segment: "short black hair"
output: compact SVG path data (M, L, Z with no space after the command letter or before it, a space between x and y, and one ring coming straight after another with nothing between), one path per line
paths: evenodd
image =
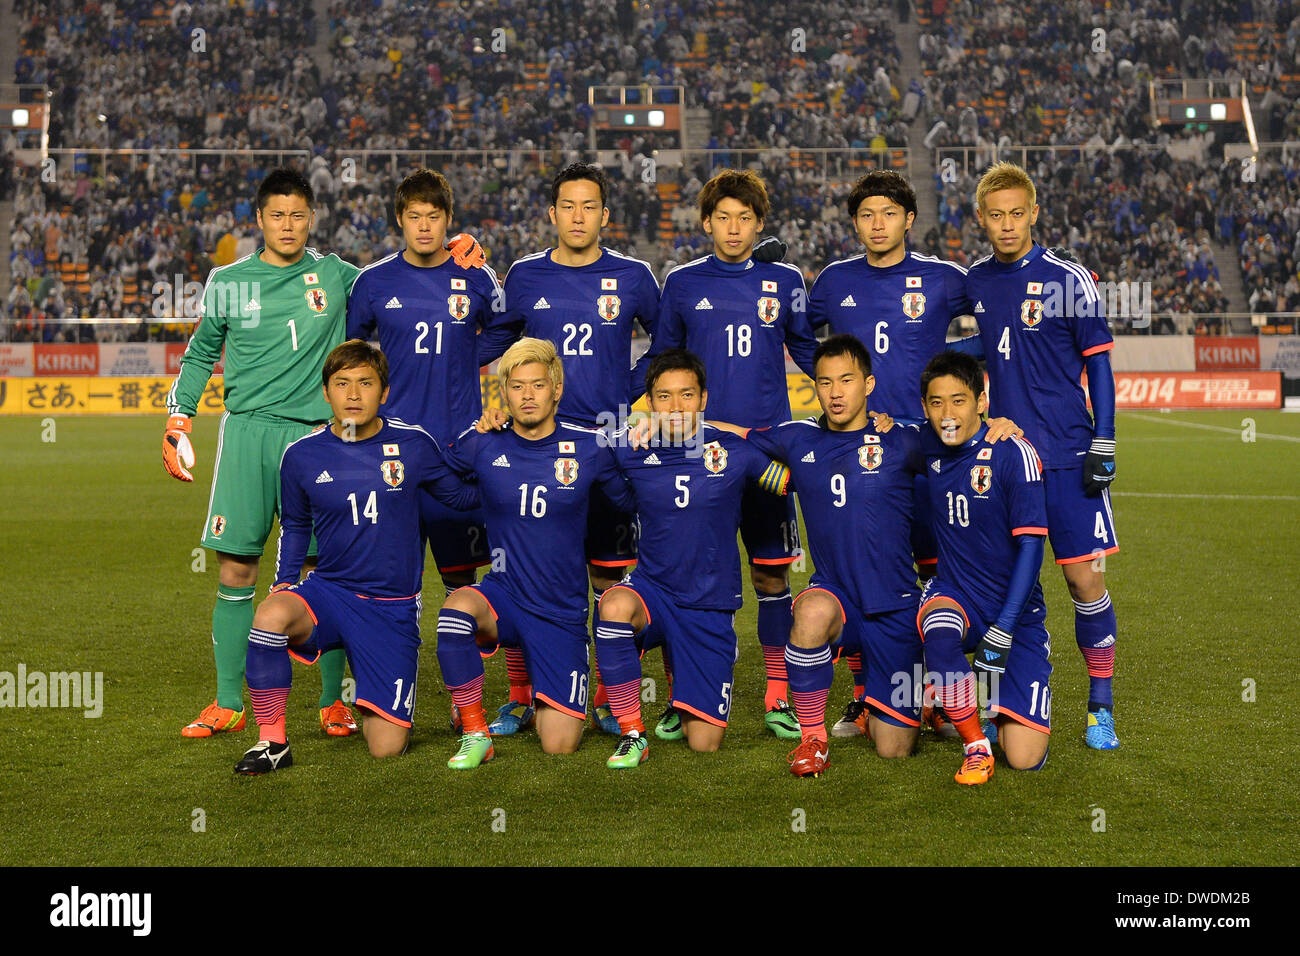
M646 375L646 395L651 393L659 377L668 371L685 370L695 374L701 392L706 390L706 379L705 366L698 356L683 348L670 348L659 354L650 362Z
M843 333L830 336L816 346L813 358L814 372L821 359L828 357L850 356L855 362L866 377L872 374L870 353L861 341L853 335Z
M558 173L552 181L551 192L551 206L557 205L561 186L567 182L585 180L593 181L599 186L602 208L608 206L608 179L602 167L598 164L582 163L571 163Z
M323 385L328 388L331 377L341 371L364 366L373 367L380 380L381 390L387 388L389 383L389 368L387 358L380 349L361 339L351 339L335 347L328 356L322 371Z
M877 170L865 175L858 180L849 194L846 203L848 213L851 219L856 217L861 203L867 198L873 196L882 196L901 207L908 213L915 215L917 211L917 201L914 189L905 177L892 170Z
M258 212L264 208L272 195L298 195L305 199L310 208L314 203L314 191L305 177L295 169L282 167L274 170L265 177L259 186L256 198Z
M930 360L922 373L920 386L922 402L926 401L929 384L938 377L951 376L969 387L973 396L977 399L984 391L984 375L978 360L968 354L947 350L937 355Z

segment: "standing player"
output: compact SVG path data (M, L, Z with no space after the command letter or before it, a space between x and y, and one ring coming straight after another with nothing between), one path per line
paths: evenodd
M955 778L960 784L985 784L995 770L992 748L981 727L976 705L975 679L964 653L973 651L975 668L991 676L990 708L998 725L998 740L1013 769L1039 769L1045 763L1050 729L1050 637L1045 627L1046 613L1038 577L1048 523L1041 464L1033 447L1021 439L990 445L985 443L987 428L979 419L987 404L979 362L970 356L946 351L929 362L920 382L932 434L927 436L926 460L930 471L929 487L939 551L938 574L926 584L917 616L928 670L939 674L937 698L964 741L963 765Z
M953 319L972 312L965 288L965 270L958 264L908 251L905 240L917 213L916 195L908 180L894 171L874 171L860 178L847 197L847 211L866 252L829 264L814 282L809 298L809 321L814 331L829 323L833 332L853 335L868 348L875 382L872 404L902 425L923 425L923 409L916 396L916 384L927 361L944 349L947 332ZM916 510L912 524L912 553L921 579L932 576L937 556L930 521L924 474L918 474L914 500ZM836 736L855 736L866 732L868 707L863 699L864 687L860 655L849 655L847 659L854 674L855 694L831 732ZM978 347L978 339L972 335L971 344Z
M703 230L713 239L714 253L676 268L665 279L657 328L649 352L651 358L669 348L683 347L701 357L713 386L711 416L736 424L759 427L780 423L791 417L785 375L786 348L800 369L811 375L816 341L807 321L804 280L797 267L786 263L757 261L751 254L770 207L765 182L753 172L726 169L711 178L698 196ZM765 725L780 738L797 739L801 736L797 718L789 706L784 650L792 620L788 569L799 553L798 521L792 497L781 500L751 487L743 504L741 533L751 566L751 581L758 599L758 634L766 668ZM678 733L676 714L668 713L655 730L660 735Z
M704 363L683 349L661 351L648 366L646 389L656 440L633 450L626 441L616 443L615 455L635 494L641 532L639 562L632 574L606 592L599 603L596 636L597 657L608 684L610 704L623 734L608 767L633 768L649 756L639 701L641 677L638 649L662 645L673 674L671 705L680 714L684 736L693 751L716 751L721 744L730 710L737 645L733 616L742 603L737 537L743 496L751 485L774 494L784 494L790 473L741 440L700 421L708 398Z
M600 246L600 234L609 219L607 178L599 165L574 163L561 170L552 181L549 219L556 228L556 247L518 259L509 269L504 281L509 323L518 334L555 343L564 366L564 396L557 413L558 421L586 428L611 427L640 390L635 385L643 365L632 371L631 346L634 320L650 335L654 332L659 302L659 285L647 263ZM592 590L597 600L636 560L635 515L617 510L598 493L591 502L585 547ZM505 648L512 697L499 710L490 730L495 736L512 733L531 722L530 688L518 648ZM609 710L604 686L598 682L592 701L598 727L617 734L618 727Z
M533 685L538 736L546 753L572 753L579 746L586 717L588 617L583 551L590 496L599 489L617 506L630 510L635 504L600 433L556 421L556 411L563 394L563 368L552 343L525 337L509 348L498 365L501 385L513 421L507 431L482 433L469 428L446 454L452 469L477 479L493 554L493 569L478 584L456 590L444 604L438 619L438 657L446 684L463 722L464 732L459 750L449 761L451 769L472 769L495 755L482 706L483 664L477 646L520 645Z
M205 284L202 318L181 360L181 370L168 395L168 418L163 447L164 466L177 480L192 481L191 419L216 361L225 349L225 403L202 546L218 552L219 589L212 619L212 641L217 674L217 697L182 733L186 738L242 730L245 723L243 700L244 667L260 558L278 506L280 460L286 446L323 423L331 412L316 385L329 350L342 342L346 300L359 270L332 254L325 257L305 245L313 223L313 192L307 181L293 169L276 169L265 178L257 191L257 223L264 235L264 246L251 256L211 271ZM341 700L345 658L339 648L322 656L321 726L332 735L345 736L357 729L351 713Z
M514 336L503 326L504 296L495 274L480 255L468 265L459 263L444 244L453 210L453 189L442 174L423 168L406 177L396 191L395 210L406 248L363 269L348 300L347 337L368 339L376 333L392 371L392 397L387 410L390 416L423 427L444 447L482 414L479 368L502 354ZM456 512L427 493L421 496L421 531L432 550L447 592L474 582L475 569L489 563L486 534L480 514Z
M260 740L235 766L236 773L263 774L293 764L284 723L292 676L289 655L311 664L324 648L344 645L357 681L357 703L367 714L362 729L373 757L402 754L408 743L416 691L424 543L420 535L421 488L461 507L477 505L477 491L450 474L435 441L422 429L377 414L388 396L388 369L384 354L367 343L351 339L330 352L322 370L323 390L333 413L333 424L292 443L285 451L281 468L282 517L278 567L273 592L257 610L250 633L247 672ZM319 542L320 564L298 584L314 528Z
M1104 580L1104 557L1118 550L1108 487L1115 477L1114 381L1109 356L1113 342L1095 282L1087 269L1035 244L1030 233L1038 212L1034 184L1023 169L1009 162L995 163L979 181L976 196L977 216L995 251L972 265L967 280L987 364L992 405L1024 426L1043 462L1051 545L1075 605L1075 636L1088 670L1090 685L1085 741L1092 749L1109 750L1120 745L1114 729L1112 679L1118 624ZM1090 416L1079 379L1086 367L1093 409Z

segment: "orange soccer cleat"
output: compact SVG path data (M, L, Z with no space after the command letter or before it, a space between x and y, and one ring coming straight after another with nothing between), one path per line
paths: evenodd
M829 748L827 742L813 738L802 742L792 751L788 755L791 773L797 776L820 776L829 763Z
M215 700L205 708L197 719L184 727L181 732L183 737L192 738L205 738L217 733L242 731L245 726L245 711L222 708Z
M966 746L965 754L960 771L955 776L956 782L966 785L977 785L986 783L994 773L994 759L986 740L981 740Z
M339 699L320 711L321 727L329 736L343 737L348 736L356 732L358 728L351 710Z

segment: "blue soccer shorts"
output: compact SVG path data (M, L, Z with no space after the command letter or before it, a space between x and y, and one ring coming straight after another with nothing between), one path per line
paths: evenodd
M473 586L486 601L496 621L498 632L497 645L521 647L536 700L572 717L585 720L588 685L588 634L585 624L560 621L542 617L521 606L490 574ZM492 652L492 647L480 649L485 654Z
M357 686L356 703L390 722L407 728L411 727L417 686L421 603L420 595L394 599L368 597L354 592L313 572L304 580L286 590L304 603L316 626L308 642L289 649L291 655L303 663L314 664L321 652L344 646Z
M649 623L637 636L637 644L642 651L662 646L672 672L672 706L715 726L727 727L731 703L738 644L734 628L734 612L730 610L679 608L670 592L634 572L614 587L628 589L640 600Z
M1044 606L1031 600L1025 607L1013 632L1013 642L1004 674L988 674L989 698L987 704L989 711L1045 733L1050 733L1051 703L1049 681L1052 668L1050 662L1050 635L1045 627L1046 613ZM921 623L929 607L939 598L947 598L959 606L966 625L962 650L971 654L990 625L993 614L985 615L959 587L941 580L941 575L928 581L922 593L920 606L916 618L916 631L921 633Z
M429 544L440 573L468 571L487 565L490 561L486 529L483 523L481 510L458 511L439 501L423 489L419 497L421 534Z
M742 496L740 532L750 563L758 565L788 565L795 561L801 552L798 521L794 495L776 496L750 483L746 488Z
M920 679L922 671L922 644L915 628L915 615L911 607L868 615L863 613L840 586L814 576L809 585L794 600L795 606L808 593L825 592L840 606L842 630L833 646L837 654L863 653L866 699L870 712L880 719L895 726L918 727L920 723Z
M1119 551L1108 488L1095 498L1084 494L1084 467L1081 463L1072 467L1045 469L1042 475L1046 499L1049 539L1057 564L1073 564L1091 560Z
M615 569L610 576L616 576L624 573L621 569L635 564L637 557L637 536L636 513L619 510L599 488L593 488L590 497L585 546L585 554L589 563L602 567Z

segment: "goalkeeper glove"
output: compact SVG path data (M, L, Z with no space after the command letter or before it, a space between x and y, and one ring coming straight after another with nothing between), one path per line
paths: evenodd
M772 262L783 261L788 248L786 244L774 236L769 236L756 244L751 251L753 259L764 262Z
M168 473L179 480L192 483L193 477L189 470L196 463L189 436L192 427L190 418L183 415L171 415L167 421L163 446L163 462Z
M1078 259L1068 247L1064 246L1053 247L1050 251L1055 257L1076 264L1081 264ZM1098 281L1099 276L1094 270L1088 269L1094 282Z
M1085 460L1084 475L1084 489L1087 496L1096 497L1112 483L1116 474L1115 450L1117 445L1114 439L1093 438Z
M989 628L976 646L973 659L973 666L978 670L1000 674L1005 672L1013 636L995 625Z
M470 234L460 233L453 237L447 242L446 247L452 254L455 264L463 268L478 268L484 266L486 262L486 257L479 243Z

